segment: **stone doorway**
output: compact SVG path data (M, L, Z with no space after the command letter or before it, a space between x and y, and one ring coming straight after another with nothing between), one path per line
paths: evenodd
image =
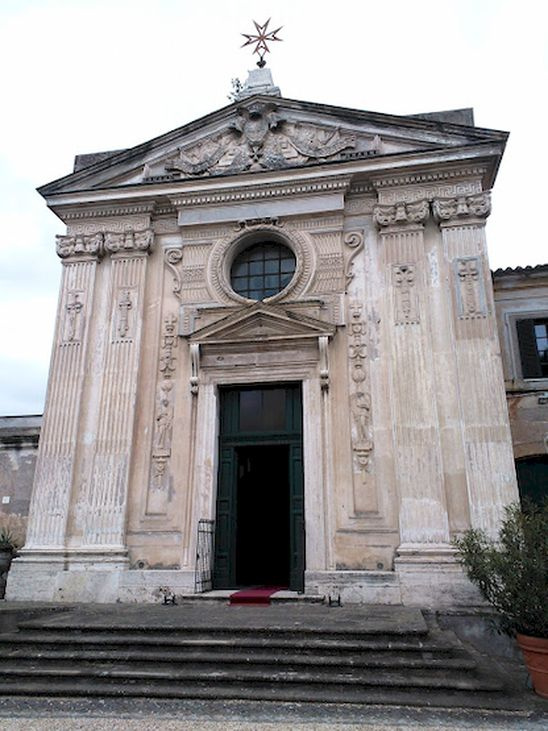
M304 487L302 448L302 412L300 384L276 384L222 389L220 393L221 405L221 423L219 442L219 468L217 498L214 573L214 588L232 588L261 585L286 586L293 590L302 591L304 587Z

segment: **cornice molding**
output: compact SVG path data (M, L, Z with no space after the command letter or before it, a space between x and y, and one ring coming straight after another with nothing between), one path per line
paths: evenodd
M443 181L454 181L452 180L474 177L483 177L488 171L487 166L472 166L453 169L437 171L420 172L384 177L380 177L371 181L372 187L377 190L385 188L397 187Z
M115 217L140 214L152 214L155 210L155 204L153 201L143 204L112 206L105 206L90 208L82 208L66 210L59 206L58 213L62 216L65 221L69 221L87 219L109 217Z
M298 195L306 195L312 193L320 193L346 192L349 188L351 176L345 175L326 179L313 180L306 182L284 183L248 186L214 191L203 194L194 193L179 195L170 195L169 198L174 206L179 208L245 202L256 200L272 199Z

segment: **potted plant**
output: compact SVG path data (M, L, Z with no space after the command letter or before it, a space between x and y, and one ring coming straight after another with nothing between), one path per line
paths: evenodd
M8 527L0 526L0 599L4 597L8 572L14 555L18 547L18 543L14 535Z
M515 635L523 654L536 693L548 699L548 499L542 507L527 505L523 512L518 503L505 508L505 517L501 525L498 542L488 538L482 530L470 529L453 542L457 549L457 556L472 583L477 585L482 595L500 615L500 629L507 634Z

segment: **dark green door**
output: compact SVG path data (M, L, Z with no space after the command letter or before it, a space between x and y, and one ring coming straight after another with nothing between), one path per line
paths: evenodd
M304 536L304 492L302 446L302 415L300 384L230 388L221 390L219 458L214 575L214 588L229 588L258 585L285 586L297 591L304 590L305 543Z

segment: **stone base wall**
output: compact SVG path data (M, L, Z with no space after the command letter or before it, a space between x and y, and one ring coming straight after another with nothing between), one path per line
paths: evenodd
M15 601L125 603L154 603L161 600L163 587L178 595L194 594L194 572L187 570L120 570L98 567L65 569L57 562L41 563L18 559L13 562L9 575L5 599ZM306 571L305 576L305 593L313 596L340 597L343 603L383 604L413 606L441 609L451 607L476 607L484 604L457 564L447 565L440 564L411 570L398 566L394 572L378 571Z

